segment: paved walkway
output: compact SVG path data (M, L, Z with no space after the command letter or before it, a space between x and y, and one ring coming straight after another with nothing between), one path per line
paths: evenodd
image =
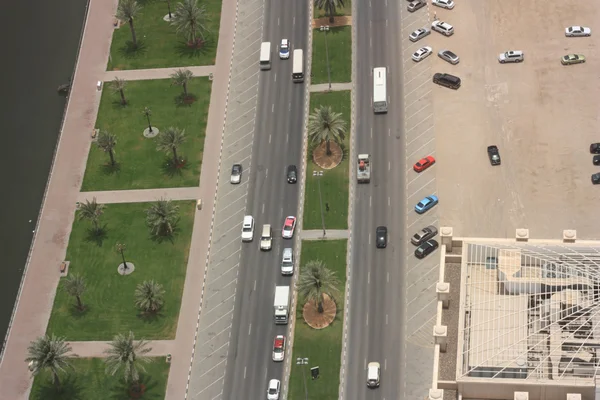
M303 230L300 235L302 240L323 240L321 239L329 240L348 239L349 235L349 230L326 230L326 235L324 239L323 234L323 230Z
M72 349L71 356L83 358L96 358L94 357L102 358L106 357L104 351L110 347L109 342L99 341L75 341L73 342L68 342ZM158 340L156 341L148 341L148 347L152 350L146 355L151 357L158 356L165 356L172 353L175 342L172 340Z
M352 90L352 83L332 83L331 86L331 91L339 91ZM311 92L325 92L329 91L329 83L324 83L326 84L322 84L310 85L309 90Z
M178 68L163 68L159 69L141 69L135 70L113 71L106 71L102 80L106 82L111 81L117 77L124 80L140 80L163 79L168 79ZM207 76L215 73L215 66L195 66L191 67L181 67L181 68L190 70L196 77Z
M106 204L115 203L126 203L149 202L155 201L163 198L173 200L196 200L200 198L200 191L199 187L186 187L184 188L170 188L156 189L134 190L103 191L93 192L80 192L77 197L78 202L83 203L87 200L91 201L94 197L98 203Z

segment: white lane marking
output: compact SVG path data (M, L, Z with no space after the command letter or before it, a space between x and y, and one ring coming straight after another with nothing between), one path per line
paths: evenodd
M391 163L389 160L388 165L388 171L391 171Z
M293 18L293 25L295 25L295 15Z
M366 317L366 326L368 326L369 316L367 312Z
M384 359L384 370L387 370L387 359Z
M272 104L272 114L274 111L274 104Z
M388 197L388 208L391 204L391 197Z
M264 214L265 209L265 205L263 202L262 207L262 214Z
M249 327L248 335L251 336L251 331L252 325L250 322Z
M368 284L370 284L370 270L368 273Z
M265 179L268 178L268 169L269 168L265 169Z
M246 365L244 368L244 376L243 374L244 379L246 379L247 369Z
M369 201L369 207L372 207L372 196L370 196Z
M255 280L254 283L253 291L256 291L257 284L257 280Z
M369 245L371 242L371 235L369 232L368 243Z
M277 80L277 73L274 73L274 82L278 81Z
M280 18L278 18L277 23L279 27L280 25Z
M391 128L388 128L388 137L391 137Z
M269 136L269 144L271 144L272 137L271 133Z
M286 143L290 142L289 141L289 133L287 133L286 136Z
M373 129L371 126L370 135L372 139L373 137Z
M390 315L386 314L386 325L388 325L388 316Z
M389 273L388 271L386 279L387 283L389 283L389 275L390 277Z

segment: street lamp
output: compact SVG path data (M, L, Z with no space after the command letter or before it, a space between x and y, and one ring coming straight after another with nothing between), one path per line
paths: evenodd
M324 217L323 209L322 196L320 183L320 179L323 175L323 171L313 171L313 176L316 177L318 183L318 187L320 204L320 208L322 223L323 235L324 239L326 235L326 231Z
M320 30L321 32L325 32L326 55L327 69L328 75L329 91L332 91L331 84L330 67L328 54L328 50L327 33L329 31L330 27L326 25L324 26L320 26Z
M305 391L305 399L308 400L308 393L306 379L305 372L305 368L299 367L302 369L304 381ZM309 360L308 358L304 358L298 357L297 360L297 365L301 365L300 366L304 365L308 365Z

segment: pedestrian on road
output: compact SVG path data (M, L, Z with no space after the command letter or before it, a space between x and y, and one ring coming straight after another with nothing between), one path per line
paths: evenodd
M434 21L437 21L437 15L435 11L434 12Z

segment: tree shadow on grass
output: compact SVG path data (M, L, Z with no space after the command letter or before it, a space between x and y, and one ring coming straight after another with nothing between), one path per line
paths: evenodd
M82 302L84 307L81 311L77 306L76 302L69 307L69 312L70 316L74 319L79 319L84 318L90 313L91 307L90 305L85 302L85 297L82 297Z
M197 100L197 96L193 93L189 93L186 95L182 93L180 94L174 98L174 101L176 105L177 108L186 106L189 107Z
M178 176L182 176L185 171L189 169L189 164L184 156L180 156L180 163L175 164L172 157L166 157L163 161L161 168L164 174L170 177Z
M164 399L165 393L160 393L158 386L158 381L149 375L141 373L140 376L140 383L144 388L144 393L138 396L132 393L132 385L121 378L111 387L109 396L108 398L116 400L143 399L141 400L160 400Z
M77 380L77 376L72 372L71 375L65 376L61 376L62 380L60 389L57 389L55 385L51 382L49 378L40 384L38 388L32 393L31 400L85 400L82 393L82 387Z
M183 41L178 42L176 49L178 55L182 57L186 57L190 59L197 58L203 55L214 53L216 48L216 44L212 38L207 38L204 42L202 46L198 47L188 45L187 42Z
M92 227L87 229L85 241L88 242L95 243L98 247L102 247L103 242L107 237L107 224L102 225L98 231L97 231Z
M162 235L150 233L150 240L158 244L160 244L164 242L169 242L174 245L175 240L177 237L179 233L179 228L178 226L179 220L175 221L177 222L172 223L172 232L169 234L162 234Z
M144 40L139 40L138 38L137 43L137 48L131 40L127 41L125 45L118 50L121 55L128 59L134 59L143 56L147 53L148 49L146 44Z
M160 311L159 311L155 313L151 313L140 311L139 311L137 315L137 318L141 321L147 324L153 324L160 320L164 318L164 314Z
M115 164L114 165L109 163L103 164L101 168L103 174L106 175L110 175L117 174L121 171L121 166L119 162L115 162Z

